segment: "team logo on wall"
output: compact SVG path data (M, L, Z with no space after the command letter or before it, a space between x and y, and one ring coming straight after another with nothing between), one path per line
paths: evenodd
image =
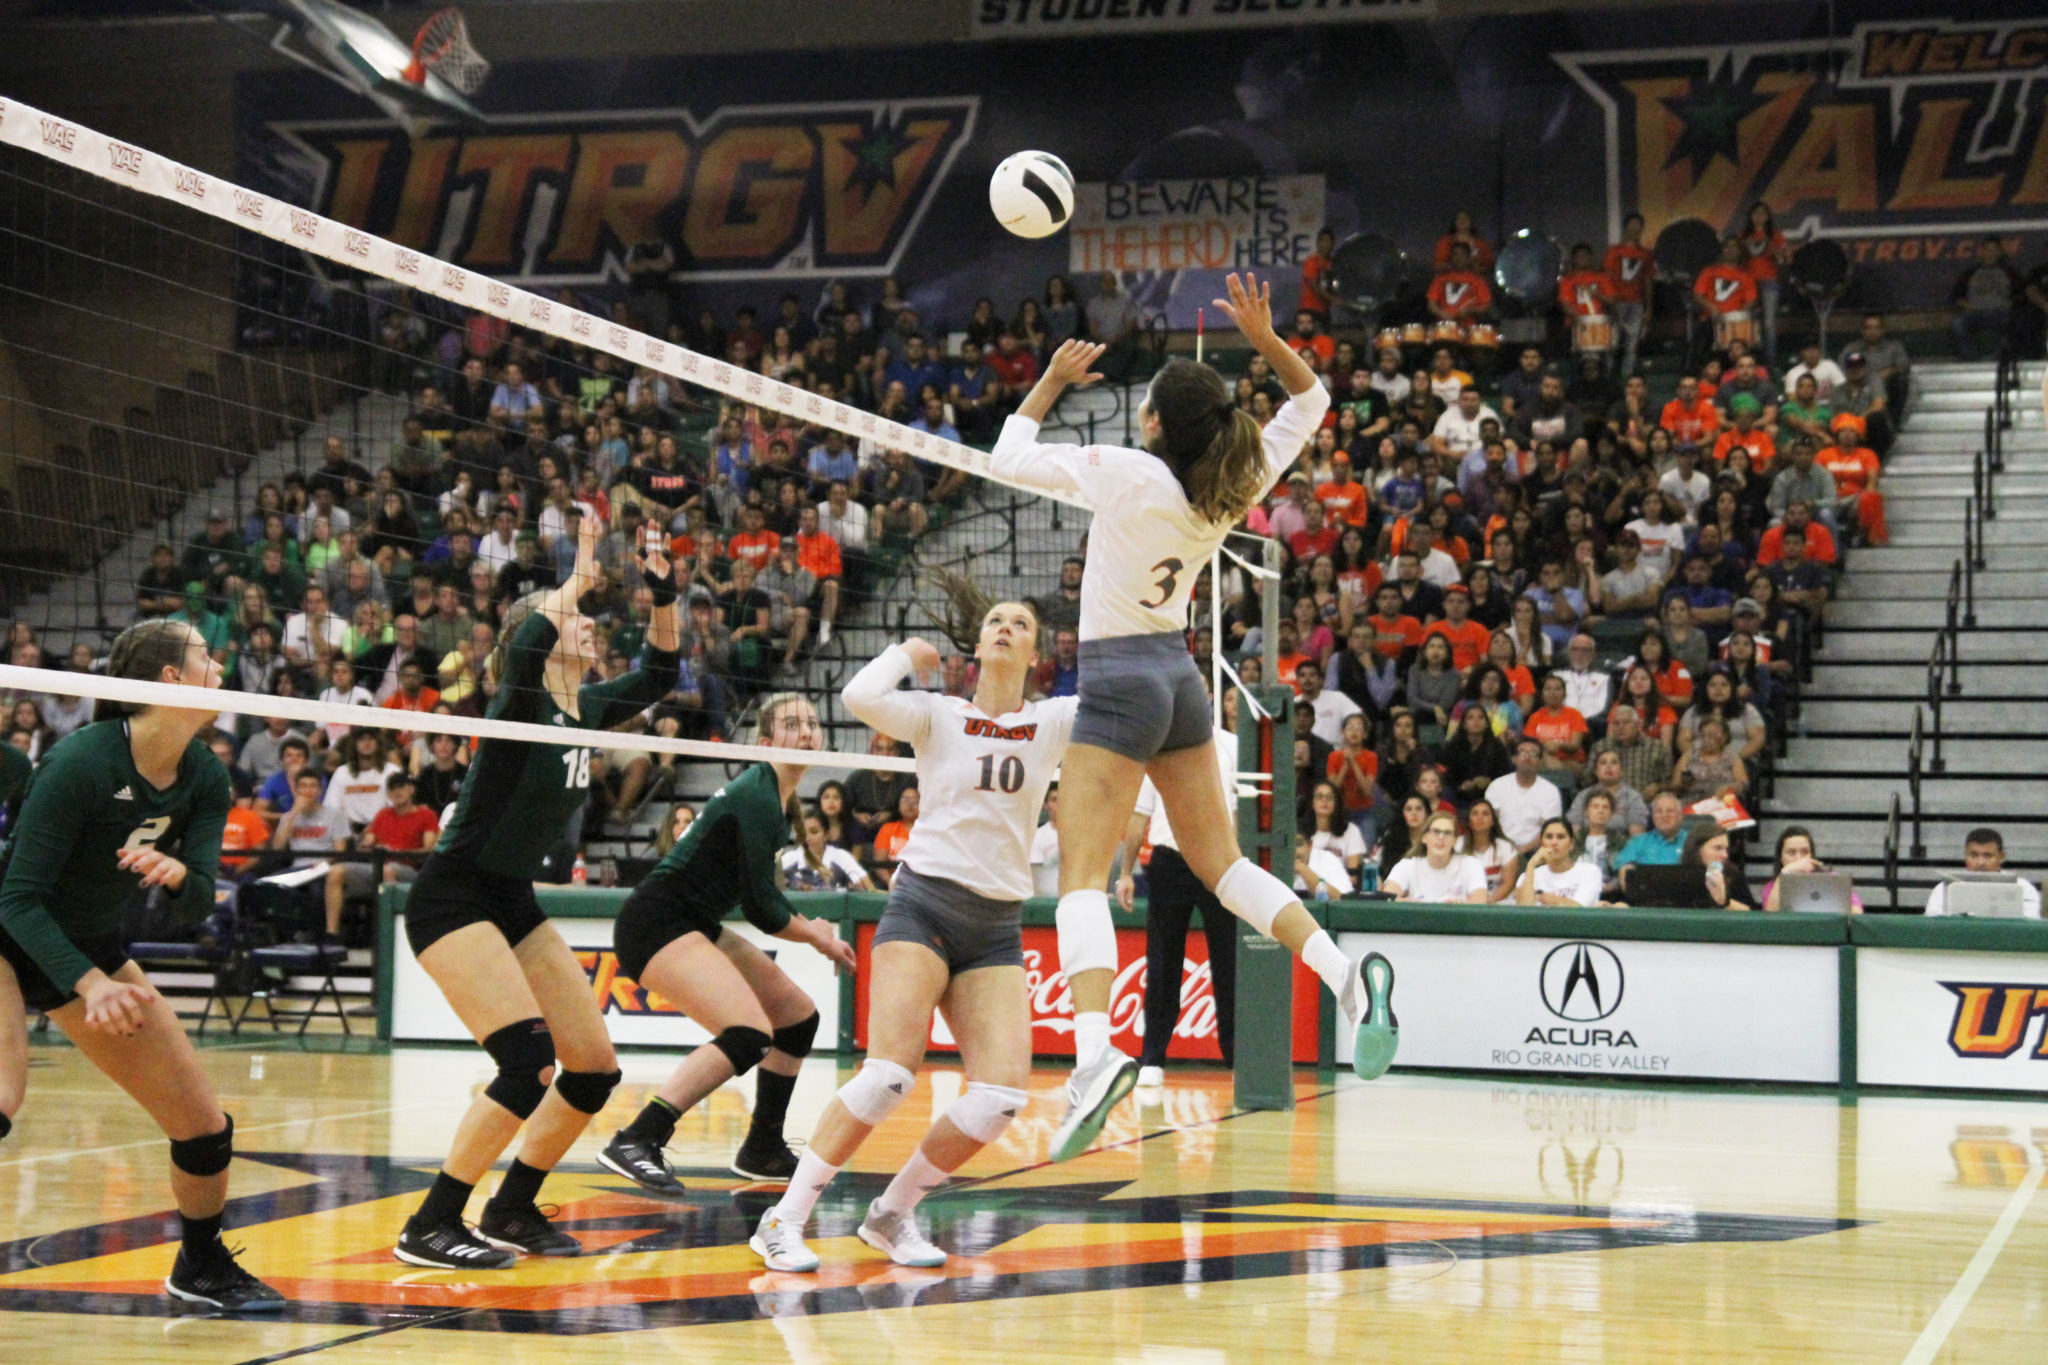
M2048 1014L2048 987L2032 984L1944 982L1938 983L1955 997L1955 1008L1946 1042L1958 1058L1995 1060L2011 1057L2023 1046L2034 1017ZM2048 1025L2037 1031L2038 1042L2030 1057L2048 1061Z
M313 208L332 218L469 269L532 286L624 281L626 256L638 244L665 240L676 253L678 267L700 280L764 275L883 275L893 273L974 126L980 100L963 96L899 101L725 106L702 118L683 110L497 116L489 133L410 138L384 124L276 122L272 127L312 157L317 169Z
M1608 227L1617 235L1627 211L1642 211L1651 237L1672 219L1699 218L1719 229L1735 229L1755 200L1771 204L1783 229L1867 240L1851 248L1853 258L1878 262L1952 261L1985 232L2011 234L2048 225L2048 121L2033 90L2048 70L2048 26L2036 21L1977 22L1925 21L1862 23L1845 44L1803 41L1560 54L1555 59L1599 106L1605 120Z

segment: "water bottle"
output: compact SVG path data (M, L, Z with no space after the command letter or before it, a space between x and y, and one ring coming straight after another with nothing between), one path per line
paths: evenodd
M586 862L580 850L576 856L572 865L570 877L571 884L577 886L587 885L588 873Z

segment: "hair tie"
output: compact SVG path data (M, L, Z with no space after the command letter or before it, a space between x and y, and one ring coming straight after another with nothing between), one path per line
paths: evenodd
M1216 415L1221 422L1228 423L1232 418L1237 410L1234 402L1224 401L1215 409Z

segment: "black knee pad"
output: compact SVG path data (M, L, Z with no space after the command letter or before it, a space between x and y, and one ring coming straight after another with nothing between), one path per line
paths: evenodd
M808 1017L794 1024L774 1030L771 1039L773 1048L791 1057L800 1059L809 1056L820 1024L820 1014L814 1010Z
M760 1063L771 1044L770 1034L745 1026L734 1026L724 1030L712 1040L711 1045L722 1051L731 1063L736 1076L745 1074Z
M0 1112L0 1139L5 1139L11 1131L12 1121L4 1112Z
M202 1177L216 1176L226 1170L232 1159L234 1122L228 1114L225 1127L219 1133L192 1139L174 1140L169 1143L173 1166L186 1174Z
M595 1115L603 1109L610 1095L622 1078L622 1073L617 1069L603 1073L560 1070L555 1078L555 1088L572 1108L589 1115Z
M551 1034L544 1020L536 1017L519 1021L495 1031L484 1040L483 1046L497 1064L497 1074L484 1091L488 1097L522 1120L529 1118L544 1098L547 1086L541 1074L555 1065L555 1057Z

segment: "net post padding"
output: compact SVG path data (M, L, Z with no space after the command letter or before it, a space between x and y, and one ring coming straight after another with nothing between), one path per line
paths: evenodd
M704 761L798 763L813 767L915 772L915 759L687 740L637 732L583 729L312 700L110 677L95 674L0 665L0 690L89 697L98 700L247 715L278 716L320 724L513 740L554 746L665 752Z
M150 196L186 206L365 275L391 281L542 334L561 338L745 403L909 453L914 457L1081 508L1087 506L1075 494L994 478L988 454L687 349L348 226L282 200L240 187L14 100L0 100L0 141Z
M436 11L422 25L414 39L412 59L402 74L404 79L415 85L423 84L427 71L432 71L464 95L473 96L479 92L491 70L490 64L469 41L464 19L459 9L451 7Z

